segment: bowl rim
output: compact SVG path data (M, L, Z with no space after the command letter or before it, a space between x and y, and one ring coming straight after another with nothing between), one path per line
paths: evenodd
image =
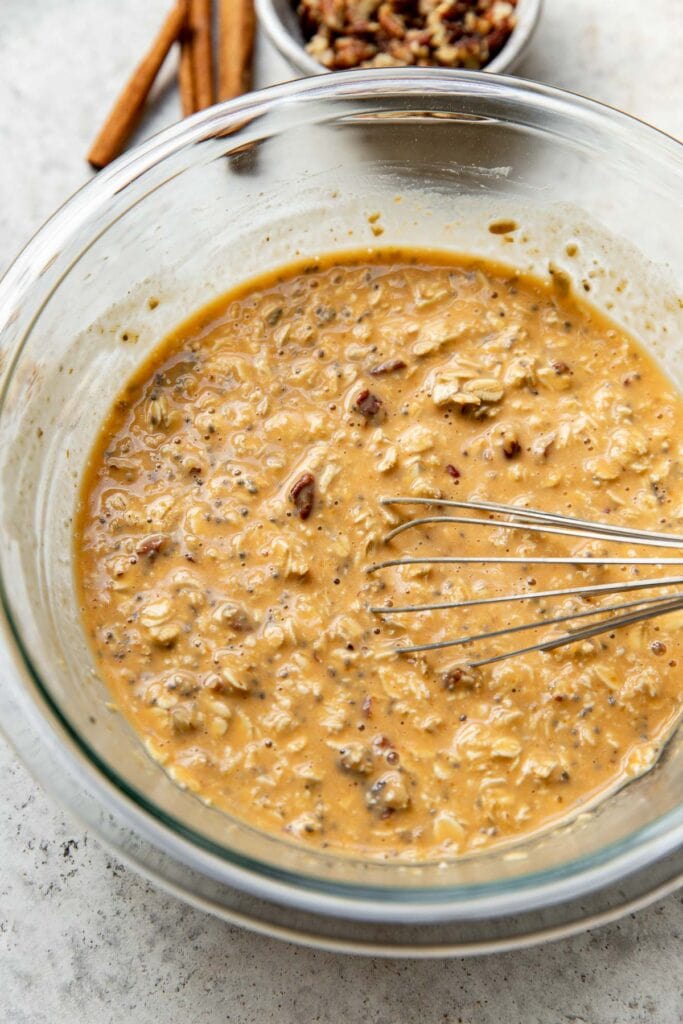
M683 844L683 804L601 852L508 881L486 883L484 896L473 886L423 889L415 896L415 890L374 889L348 882L330 884L288 871L275 872L270 865L233 856L196 836L192 840L182 822L173 823L144 796L127 788L84 742L46 692L14 620L6 579L0 574L0 628L6 642L0 646L0 658L8 669L0 686L0 701L12 716L21 707L28 723L55 752L115 809L126 824L161 849L172 850L180 860L243 891L308 910L364 920L448 920L493 916L551 904L595 889L663 857ZM22 296L29 292L66 243L131 182L172 155L233 126L295 99L378 97L378 85L383 85L385 95L423 95L428 92L517 98L576 115L659 150L662 159L675 159L679 169L683 145L664 133L611 108L554 88L503 76L436 69L375 69L293 81L214 107L166 129L122 157L73 196L39 230L0 281L0 341L19 311ZM29 327L14 346L2 371L1 404ZM30 766L33 760L29 745L20 742L18 753ZM50 775L37 768L37 779L51 791ZM33 322L41 310L33 310Z
M255 0L255 6L259 22L271 43L292 68L305 75L316 75L333 73L308 53L302 42L291 33L280 13L280 6L273 0ZM511 71L522 58L538 26L542 10L544 0L517 0L517 23L501 51L481 70L487 73L498 74Z

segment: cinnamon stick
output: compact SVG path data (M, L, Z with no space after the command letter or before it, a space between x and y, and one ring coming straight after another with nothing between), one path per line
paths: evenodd
M250 91L252 80L252 59L254 42L255 20L253 0L220 0L219 19L219 75L218 92L220 101L231 99Z
M189 28L182 32L180 40L180 51L178 71L178 78L182 115L186 118L197 111L195 92L192 53L192 36Z
M212 105L214 101L213 77L212 38L212 7L211 0L189 0L189 25L191 34L192 64L194 87L194 101L196 110L201 110Z
M186 0L178 0L164 22L158 35L147 53L135 70L115 103L92 146L87 158L94 168L99 169L105 166L121 153L142 111L145 101L158 72L171 47L181 34L187 15Z

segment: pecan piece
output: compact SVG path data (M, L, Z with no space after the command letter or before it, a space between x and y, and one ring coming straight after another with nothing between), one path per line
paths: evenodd
M442 678L445 689L452 692L463 686L467 687L472 686L475 681L475 676L473 670L467 665L453 665L445 671Z
M386 2L380 5L378 12L378 20L380 25L390 37L401 39L405 38L406 30L406 26L403 20L392 8L391 4Z
M357 410L365 417L369 419L375 416L380 411L383 402L367 388L361 391L356 398L354 405Z
M290 497L298 512L301 520L307 520L313 510L315 491L315 483L313 474L306 472L297 479L290 491Z
M343 31L346 14L346 7L345 0L319 0L317 7L317 15L322 23L332 29L339 32Z
M555 373L559 376L572 373L571 369L567 363L561 360L556 360L551 363L551 365Z
M361 39L343 35L334 42L334 55L332 61L328 66L335 70L341 70L351 68L359 65L364 61L372 59L377 54L377 47Z
M522 449L518 441L512 437L506 437L503 442L502 449L504 455L506 459L512 459L519 455Z
M378 364L370 369L370 374L374 376L380 376L386 374L390 374L404 369L407 365L403 359L397 358Z
M510 29L506 26L496 28L484 37L485 47L488 53L488 59L491 60L502 48L510 34Z

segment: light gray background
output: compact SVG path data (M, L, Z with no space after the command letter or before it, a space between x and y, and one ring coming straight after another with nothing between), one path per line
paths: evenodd
M621 923L543 948L473 960L407 962L358 959L308 951L233 929L162 894L123 867L39 790L0 739L0 1021L4 1024L105 1024L207 1024L211 1022L301 1024L415 1024L679 1024L683 1019L683 901L680 893ZM154 32L171 0L4 0L0 6L0 271L56 206L88 178L84 154L115 93ZM683 1L672 0L547 0L544 19L520 74L589 95L633 113L676 135L683 135ZM170 65L159 82L155 107L140 127L140 137L178 118ZM287 69L264 47L259 48L259 82L265 84L287 77Z

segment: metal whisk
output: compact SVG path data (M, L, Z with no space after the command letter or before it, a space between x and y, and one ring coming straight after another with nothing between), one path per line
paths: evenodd
M380 504L387 506L410 505L429 506L438 510L446 508L486 513L487 517L477 516L437 514L413 518L392 529L384 538L387 543L400 534L417 527L442 524L520 529L537 533L652 547L683 548L683 536L634 529L589 521L537 510L487 502L403 497L380 498ZM397 647L398 652L404 654L454 647L602 615L608 616L595 624L568 628L567 632L548 640L468 663L472 669L530 652L550 650L595 637L622 627L683 609L683 589L677 589L672 592L613 604L599 605L591 609L549 618L542 618L515 626L433 643ZM559 597L618 594L661 588L682 587L683 576L666 577L530 592L515 593L467 600L416 605L372 607L371 611L379 615L392 615L427 611L470 608L476 606ZM554 565L683 566L683 558L621 557L437 556L431 557L401 557L372 564L366 571L371 574L395 566L427 564L485 564Z

